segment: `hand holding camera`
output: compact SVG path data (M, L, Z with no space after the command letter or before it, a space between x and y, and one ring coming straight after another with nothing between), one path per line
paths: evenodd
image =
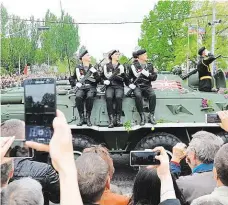
M0 137L1 151L1 164L3 164L10 160L9 158L5 156L13 142L14 142L15 137Z
M220 127L226 131L227 133L228 131L228 111L220 111L217 113L219 117L221 120L221 122Z
M187 145L183 143L177 143L173 148L173 155L171 161L173 161L179 163L180 163L181 160L185 158L186 154Z
M160 165L153 166L149 166L146 168L150 169L155 167L157 168L157 172L158 176L160 179L161 180L167 177L170 177L171 173L170 175L169 160L169 158L167 153L165 149L163 148L165 147L157 147L150 151L155 152L159 152L160 154L155 156L155 159L159 161L160 163Z

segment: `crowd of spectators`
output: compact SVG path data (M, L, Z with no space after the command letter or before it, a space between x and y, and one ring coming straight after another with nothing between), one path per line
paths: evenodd
M75 160L73 150L71 131L62 112L57 111L57 116L53 122L54 133L49 145L40 144L35 142L25 142L28 146L40 152L49 152L51 159L51 164L42 163L24 158L9 158L6 153L15 139L25 139L24 127L25 125L23 121L14 119L6 121L1 124L1 204L8 205L38 205L49 204L49 201L63 205L79 205L83 204L90 205L94 204L107 205L185 205L228 205L228 144L223 144L222 139L212 133L204 131L200 131L194 134L188 146L182 143L177 143L173 148L173 153L171 161L163 147L156 147L151 151L159 151L160 155L155 158L160 161L160 165L144 167L140 169L135 179L132 191L128 196L124 196L112 183L112 178L115 170L112 159L107 149L100 145L95 145L85 149L79 157ZM227 133L228 129L228 111L222 111L218 113L222 122L221 126ZM184 158L192 171L192 175L181 176L181 167L180 163ZM20 156L23 156L23 151L19 152Z
M28 78L49 77L55 78L57 80L68 80L69 76L67 73L63 73L59 74L59 73L57 74L53 72L45 72L45 73L27 74L29 75L21 74L14 74L10 75L10 74L5 75L1 75L1 78L0 89L10 88L17 87L22 87L23 85L23 81Z

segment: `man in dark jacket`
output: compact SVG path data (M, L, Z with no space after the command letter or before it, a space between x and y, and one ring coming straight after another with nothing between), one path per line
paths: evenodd
M49 204L49 200L54 203L60 203L60 193L59 176L52 166L45 163L37 162L29 160L31 159L25 158L15 158L14 161L14 173L11 181L19 179L25 177L30 177L40 182L42 186L42 189L44 197L44 205L48 205ZM23 121L16 119L12 119L4 122L1 126L1 135L2 137L6 137L15 136L15 139L24 140L25 140L25 125ZM20 156L23 156L24 152L24 150L23 149L20 153L20 150L16 151L19 152Z
M186 151L186 146L182 143L178 143L173 149L173 155L170 164L171 170L173 174L180 175L181 171L180 162L186 155L186 161L192 170L192 174L187 176L183 176L179 177L176 181L178 186L182 192L187 202L190 203L195 199L199 197L204 195L209 194L213 191L216 185L216 182L213 177L213 164L215 156L217 152L222 145L224 141L219 137L211 133L204 131L200 131L191 136L193 137Z
M74 74L70 79L70 82L72 86L76 85L76 89L78 89L76 92L76 106L78 110L80 118L80 122L76 125L81 126L83 125L85 121L84 116L84 100L86 103L86 118L87 126L92 126L90 119L91 114L93 106L94 99L98 90L96 90L97 84L100 80L100 77L96 69L90 64L91 60L91 58L87 50L85 50L80 53L79 58L81 60L81 64L77 65ZM83 78L85 78L86 75L90 75L89 76L83 83L81 82ZM76 83L75 85L75 81L77 81Z
M154 70L153 65L146 62L148 61L147 54L145 49L141 49L133 53L133 57L136 58L131 66L129 73L129 79L132 83L129 86L134 92L136 102L136 106L141 118L140 126L141 125L145 125L146 119L145 120L145 115L143 111L143 97L146 97L149 101L149 109L150 113L149 120L152 124L156 124L154 113L155 113L156 101L156 96L154 91L152 88L151 82L156 80L157 79L157 75L155 71Z

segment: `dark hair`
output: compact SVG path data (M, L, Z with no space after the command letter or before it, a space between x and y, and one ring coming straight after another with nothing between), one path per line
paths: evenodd
M150 169L142 168L138 173L135 179L135 180L133 188L133 194L129 203L131 205L145 204L152 205L158 205L160 202L160 195L161 183L159 178L157 174L157 170L155 169ZM183 196L183 195L179 189L173 176L173 184L177 199L179 199L182 205L186 205L186 202Z
M216 169L217 173L217 175L220 180L224 185L224 186L228 186L228 144L225 144L220 148L215 157L215 160L214 165Z

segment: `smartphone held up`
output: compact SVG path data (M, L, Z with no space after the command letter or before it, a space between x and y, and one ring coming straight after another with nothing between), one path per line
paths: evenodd
M160 152L155 152L144 150L140 150L138 151L131 151L130 154L130 166L142 166L155 165L159 165L160 163L161 162L154 157L160 155Z
M53 133L53 129L52 125L53 121L56 116L56 83L54 78L35 78L31 79L26 79L24 82L24 96L25 118L25 127L26 141L35 141L40 143L49 144L51 138Z
M10 147L6 154L7 157L20 158L33 158L34 156L34 150L30 148L25 144L25 140L21 140L17 139L18 140L14 140L14 141Z

